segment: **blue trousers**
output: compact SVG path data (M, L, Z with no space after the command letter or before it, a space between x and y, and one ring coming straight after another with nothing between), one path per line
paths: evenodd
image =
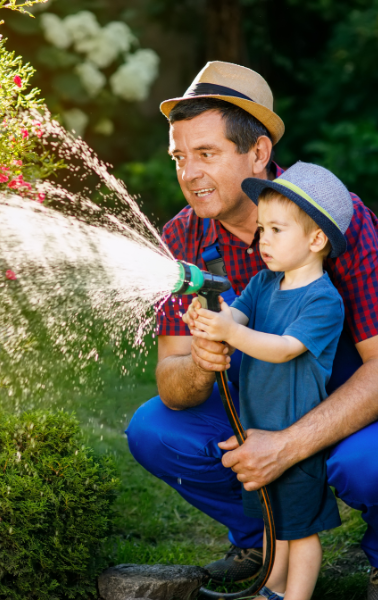
M231 436L232 432L220 399L218 390L215 385L212 395L200 406L177 412L166 407L158 396L148 401L136 411L127 430L130 451L136 460L147 470L170 485L187 501L228 528L230 542L241 548L262 547L262 520L245 516L243 511L241 486L232 470L224 468L221 462L222 453L217 444ZM378 568L378 421L347 438L333 448L327 464L329 484L335 487L338 496L350 506L361 511L368 526L361 545L372 565ZM231 395L238 409L238 389L230 382Z

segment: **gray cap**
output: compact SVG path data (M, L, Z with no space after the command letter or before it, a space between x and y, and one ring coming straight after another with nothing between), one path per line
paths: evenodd
M270 188L285 196L296 204L314 220L327 236L332 246L331 257L337 257L346 250L346 240L344 235L349 226L353 213L353 204L350 194L344 184L330 171L318 165L299 161L273 181L254 178L245 179L242 183L242 189L256 205L259 196L264 189Z

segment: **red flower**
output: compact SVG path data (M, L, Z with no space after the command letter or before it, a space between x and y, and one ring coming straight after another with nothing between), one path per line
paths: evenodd
M29 134L27 129L23 129L21 130L22 136L23 138L27 138L29 135Z
M22 86L22 81L21 79L17 74L14 78L14 82L20 89Z
M0 183L4 183L4 182L8 181L9 177L6 175L0 172Z
M43 203L45 199L45 194L43 193L39 193L37 199L37 200L39 203Z
M16 280L17 278L16 274L11 270L7 270L5 274L6 278L10 280Z
M32 188L31 184L27 182L24 181L23 178L22 174L12 179L12 180L8 185L9 188L14 189L18 189L27 188L25 189L31 190Z
M41 138L43 134L42 130L38 129L36 133L37 133L37 137L40 138Z

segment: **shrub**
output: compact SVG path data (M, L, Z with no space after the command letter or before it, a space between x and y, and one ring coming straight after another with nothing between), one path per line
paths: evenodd
M113 467L109 457L95 458L90 450L83 445L79 427L75 418L62 412L56 414L37 411L16 416L0 414L0 597L12 600L46 600L91 597L95 592L95 578L104 566L101 548L110 524L110 505L114 497L117 482L113 474Z

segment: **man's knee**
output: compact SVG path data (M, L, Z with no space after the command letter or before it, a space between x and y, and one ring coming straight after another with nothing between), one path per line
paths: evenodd
M378 451L378 421L350 436L341 442L333 449L327 462L328 480L329 484L335 487L340 498L353 507L361 509L364 507L378 504L378 462L376 458Z
M137 409L130 422L126 431L130 451L133 456L145 469L158 476L159 462L159 457L161 454L161 435L164 422L161 413L165 407L162 402L159 396L156 396Z

